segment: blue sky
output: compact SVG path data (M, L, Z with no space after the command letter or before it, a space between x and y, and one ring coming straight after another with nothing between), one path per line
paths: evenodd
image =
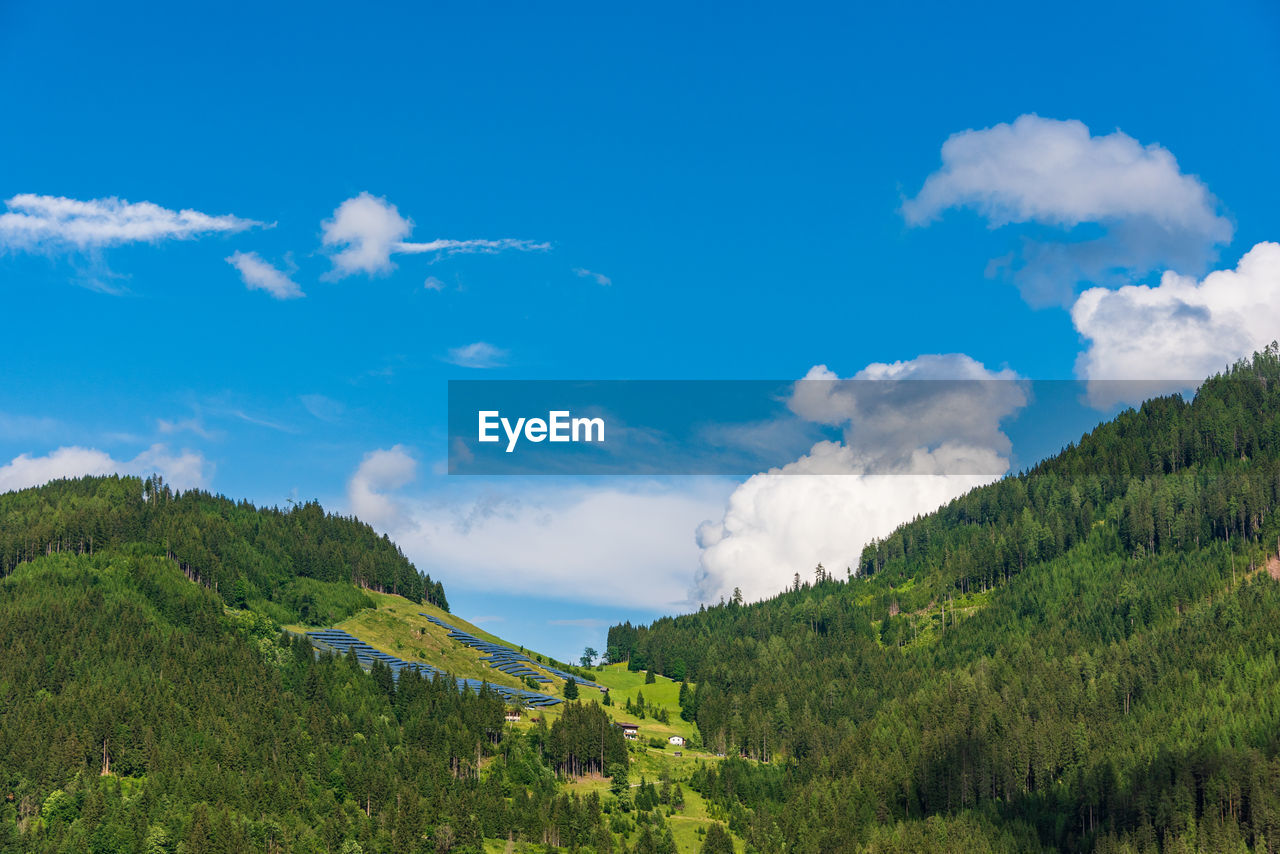
M1175 343L1184 377L1264 338L1270 265L1189 301L1170 290L1109 300L1127 284L1157 284L1166 269L1198 280L1280 236L1275 188L1280 185L1280 13L1266 2L988 6L980 13L954 5L648 6L625 14L602 13L597 4L537 9L404 4L359 11L347 4L221 4L214 8L19 2L0 5L1 195L125 201L238 219L226 228L137 240L0 235L0 291L5 341L0 399L0 486L79 469L169 467L216 491L269 504L313 496L341 511L369 509L448 590L460 615L502 618L486 627L566 657L618 618L647 619L689 595L680 578L727 581L698 563L727 525L742 480L455 480L442 475L447 379L790 379L825 364L838 377L930 354L963 354L986 369L1035 378L1146 377L1151 370L1112 338L1170 304L1194 306L1203 324ZM1087 127L1079 174L1019 184L967 185L941 148L953 133L994 128L1030 115ZM322 243L339 206L366 193L413 223L400 242L528 240L494 254L399 250L376 271L334 275L343 243ZM1120 199L1107 196L1103 138L1121 130L1154 176ZM1072 135L1065 124L1022 124L1010 139L972 137L998 163ZM245 285L233 253L249 253L306 296L284 299ZM1205 350L1231 309L1263 318L1227 350ZM1106 264L1081 264L1073 248L1101 236ZM932 174L939 194L914 220L906 212ZM559 551L572 569L552 578L538 551ZM610 529L600 508L632 519L632 531ZM467 535L440 546L442 519ZM1033 293L1018 268L1054 285ZM1079 209L1070 189L1094 187ZM1163 171L1151 145L1177 160ZM512 539L510 552L491 550L494 538ZM494 517L514 527L485 532Z

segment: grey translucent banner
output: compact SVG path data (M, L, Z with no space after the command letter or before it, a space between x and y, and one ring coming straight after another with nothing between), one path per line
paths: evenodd
M996 477L1052 454L1125 406L1154 395L1194 389L1195 382L990 379L907 379L871 380L808 379L797 381L735 380L632 381L450 381L448 388L448 472L457 475L747 475L769 471L781 474L938 474Z

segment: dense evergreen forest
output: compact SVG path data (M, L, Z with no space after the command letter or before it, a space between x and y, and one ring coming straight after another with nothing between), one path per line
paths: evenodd
M1035 468L974 491L868 545L848 581L817 566L812 578L795 575L781 595L755 605L732 601L647 626L618 625L609 630L608 658L698 682L681 707L706 742L730 757L697 776L695 788L733 815L731 825L758 851L1088 851L1109 852L1280 851L1280 517L1280 359L1274 346L1205 383L1191 401L1167 396L1126 412Z
M1206 382L1192 400L1165 397L1126 412L1035 468L975 491L869 545L846 580L820 566L765 603L730 602L645 626L619 625L609 630L608 658L689 682L680 692L681 713L724 759L701 766L688 783L754 852L1280 851L1280 438L1280 355L1274 347ZM371 603L360 588L379 589L447 607L443 589L369 527L307 503L279 511L197 492L175 493L157 478L102 477L60 481L0 497L0 852L327 852L479 852L486 838L608 854L675 852L671 831L651 784L629 785L626 745L599 705L571 703L555 721L518 732L504 725L500 699L458 691L455 684L325 655L278 630L283 621L333 622ZM568 795L557 780L581 772L613 777L609 794ZM702 850L732 851L732 840L715 825Z
M289 513L259 511L202 495L174 497L130 479L105 478L61 483L0 497L6 553L25 556L0 582L0 852L195 854L262 852L266 854L410 854L482 851L484 837L617 854L675 854L671 832L656 804L626 795L626 747L597 704L571 705L549 728L543 721L522 734L504 726L504 703L490 692L460 692L452 678L427 680L406 669L397 681L384 665L365 673L354 657L318 656L306 638L291 638L264 612L234 608L198 580L246 579L259 592L293 561L324 574L347 537L376 552L366 567L369 582L412 583L415 575L394 549L360 525L322 515L312 504ZM557 774L606 769L614 775L624 797L566 794ZM30 540L19 545L20 521L31 524Z
M296 503L288 511L259 507L196 490L176 494L161 479L112 476L59 480L45 486L0 496L0 575L6 575L24 561L57 553L90 554L126 544L174 559L190 578L214 589L232 606L252 605L282 622L332 623L372 602L349 585L396 593L417 602L425 600L449 610L442 584L418 572L393 542L358 520L326 513L317 502Z

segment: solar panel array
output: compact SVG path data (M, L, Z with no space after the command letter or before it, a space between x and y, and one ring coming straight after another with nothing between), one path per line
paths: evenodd
M306 632L313 644L345 655L353 651L362 666L370 667L375 660L380 661L391 669L394 678L398 678L402 670L411 669L428 676L439 674L448 677L445 672L429 664L404 660L381 651L342 630L329 629ZM460 690L471 690L478 693L485 684L506 702L516 705L535 707L547 707L562 703L559 698L519 688L512 688L479 680L458 677L456 682Z
M425 618L448 631L448 637L488 654L480 659L494 668L518 677L530 676L540 683L548 683L552 681L529 666L535 662L526 655L504 645L480 639L471 634L453 627L431 615L419 612ZM606 690L602 685L544 664L538 664L545 670L565 680L574 679L580 686L591 687L602 691Z

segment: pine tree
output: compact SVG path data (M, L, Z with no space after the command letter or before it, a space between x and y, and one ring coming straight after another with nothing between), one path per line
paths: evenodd
M731 836L719 822L711 824L708 830L702 846L699 854L734 854L734 848Z

